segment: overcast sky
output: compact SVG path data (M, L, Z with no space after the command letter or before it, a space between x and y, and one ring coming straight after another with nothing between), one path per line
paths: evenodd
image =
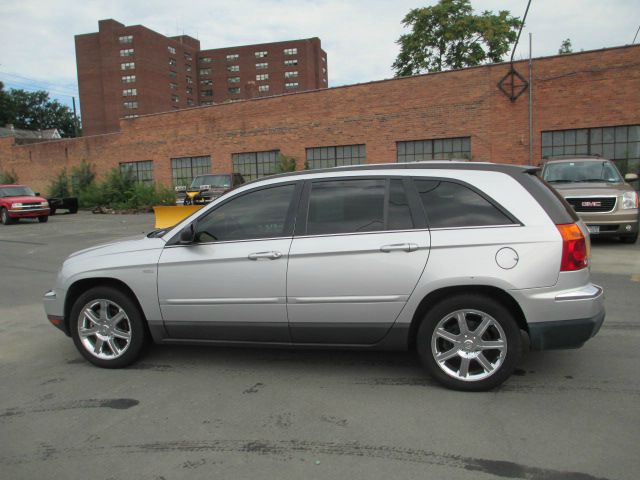
M149 0L142 2L131 0L24 0L18 1L0 0L0 44L4 46L0 51L0 79L7 87L50 90L53 96L68 103L71 95L77 94L74 35L97 31L98 19L113 18L127 25L140 24L166 35L187 34L199 39L204 49L318 36L328 56L329 86L335 86L393 77L391 66L399 50L396 41L403 31L401 20L410 9L438 3L434 1L398 0L389 1L377 0L181 0ZM528 31L534 34L534 56L555 55L563 39L570 38L575 51L595 49L630 44L640 23L640 0L533 0L516 58L528 57ZM513 15L523 17L527 0L471 0L475 11L509 9Z

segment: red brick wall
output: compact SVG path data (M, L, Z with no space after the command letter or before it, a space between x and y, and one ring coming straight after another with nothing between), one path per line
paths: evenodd
M396 161L396 141L470 136L472 159L512 163L528 163L528 115L527 92L513 103L498 90L497 83L508 70L507 63L451 72L411 77L178 111L121 121L119 133L21 146L14 145L12 139L0 139L0 169L15 169L22 181L41 191L59 169L76 165L83 159L95 164L99 175L123 161L154 160L154 179L168 185L171 181L171 157L211 155L213 172L231 171L231 153L280 149L282 153L297 158L298 169L303 168L306 147L364 143L369 163ZM546 130L634 124L640 124L640 45L538 59L534 60L534 164L540 160L540 132ZM516 62L517 71L527 77L527 62Z

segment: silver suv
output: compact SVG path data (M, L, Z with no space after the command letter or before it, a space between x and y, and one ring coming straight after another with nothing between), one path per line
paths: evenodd
M137 359L149 337L158 343L288 347L417 350L428 372L445 386L462 390L487 390L499 385L512 373L525 344L536 350L578 347L597 333L604 319L603 291L589 281L589 234L569 205L537 176L535 168L485 163L432 162L335 168L276 175L241 186L171 228L153 232L143 238L107 244L74 253L64 262L53 290L45 293L44 304L49 321L67 333L85 358L99 367L122 368Z

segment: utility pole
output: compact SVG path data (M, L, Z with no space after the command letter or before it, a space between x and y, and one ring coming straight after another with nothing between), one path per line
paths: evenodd
M74 136L78 138L78 120L77 116L76 105L75 96L73 96L72 99L73 110L74 120Z

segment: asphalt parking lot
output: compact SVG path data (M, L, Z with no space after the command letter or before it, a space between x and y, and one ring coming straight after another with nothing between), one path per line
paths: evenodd
M622 245L614 241L594 241L592 271L594 281L606 288L607 318L600 334L578 350L531 353L522 360L514 376L495 392L475 394L448 391L430 381L411 353L307 351L154 346L141 362L122 371L100 370L84 361L69 338L47 323L40 301L66 255L80 248L149 231L153 222L152 215L95 215L84 213L51 217L49 223L25 222L0 229L0 479L44 479L313 478L547 479L638 479L640 430L640 244Z

